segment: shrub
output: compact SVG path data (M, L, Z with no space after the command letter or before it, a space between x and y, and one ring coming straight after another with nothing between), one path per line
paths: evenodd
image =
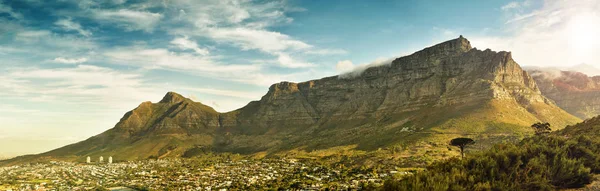
M429 166L426 170L400 180L387 180L381 190L517 190L553 190L563 188L575 188L582 187L592 181L591 173L600 171L600 142L585 136L576 137L571 139L550 135L552 136L538 136L525 139L517 144L499 144L487 151L467 157L463 161L455 158L435 163Z

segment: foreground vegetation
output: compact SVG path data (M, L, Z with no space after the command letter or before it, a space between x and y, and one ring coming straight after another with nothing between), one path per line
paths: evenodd
M594 173L600 173L600 141L595 135L589 136L585 133L579 133L575 135L564 132L575 129L579 131L586 128L590 131L595 131L597 126L593 121L600 121L600 119L596 118L589 121L549 135L540 135L527 138L516 144L500 144L487 151L472 154L464 159L454 158L432 164L426 170L404 178L400 180L388 180L380 190L506 190L553 190L567 188L580 188L592 182Z

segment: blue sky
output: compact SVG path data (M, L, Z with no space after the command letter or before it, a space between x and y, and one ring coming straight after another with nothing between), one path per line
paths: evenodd
M266 92L269 85L281 81L303 81L360 70L372 64L383 64L390 59L409 54L428 46L463 35L477 48L513 51L513 56L521 65L567 67L583 63L594 65L599 63L598 46L600 3L592 0L570 1L541 1L537 0L511 1L490 0L450 1L417 0L397 1L369 1L347 0L312 1L188 0L54 0L0 0L0 89L0 145L18 143L22 147L0 146L0 156L40 152L85 139L113 127L123 114L144 101L158 101L168 91L174 91L213 107L222 112L240 108L250 101L259 99Z

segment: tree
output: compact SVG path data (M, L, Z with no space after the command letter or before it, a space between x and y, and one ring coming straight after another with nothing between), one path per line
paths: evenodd
M460 148L461 154L461 158L464 158L464 149L467 145L474 144L474 140L469 138L456 138L451 140L450 145L455 146Z
M547 134L551 132L550 124L546 122L547 123L544 123L538 122L534 124L530 127L534 128L536 136L537 135L542 135Z

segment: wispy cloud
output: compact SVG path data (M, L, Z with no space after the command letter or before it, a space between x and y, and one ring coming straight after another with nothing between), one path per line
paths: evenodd
M6 5L5 6L1 0L0 2L0 13L5 13L9 15L13 18L18 19L23 19L23 15L20 13L16 12L10 7Z
M502 10L506 10L518 8L521 6L519 2L513 1L514 2L509 2L509 3L501 7Z
M155 13L147 11L139 11L126 9L112 10L92 10L93 17L99 21L111 24L115 24L125 29L130 31L141 30L147 32L152 32L155 28L155 27L161 19L163 15L159 13Z
M209 54L209 50L204 48L200 48L198 44L194 41L190 40L187 36L185 37L180 37L173 39L170 43L180 49L185 50L192 50L200 55L207 55Z
M347 54L349 53L345 50L341 49L316 49L312 50L309 50L304 52L304 54L321 55L342 55Z
M149 91L140 74L128 73L121 72L113 69L89 65L78 65L74 67L46 69L40 68L18 68L7 70L6 78L10 80L1 84L6 92L13 94L14 98L26 98L31 99L38 98L34 101L40 101L58 103L96 104L101 105L107 104L122 109L123 104L130 105L129 101L136 100L145 99ZM126 97L121 95L129 95Z
M53 62L59 63L70 64L76 64L83 63L87 61L87 58L70 58L58 57L54 59L53 58Z
M74 22L70 19L61 19L57 21L54 24L60 27L64 30L69 31L75 31L84 36L88 37L92 35L92 34L93 33L88 30L83 29L83 27L78 23Z

